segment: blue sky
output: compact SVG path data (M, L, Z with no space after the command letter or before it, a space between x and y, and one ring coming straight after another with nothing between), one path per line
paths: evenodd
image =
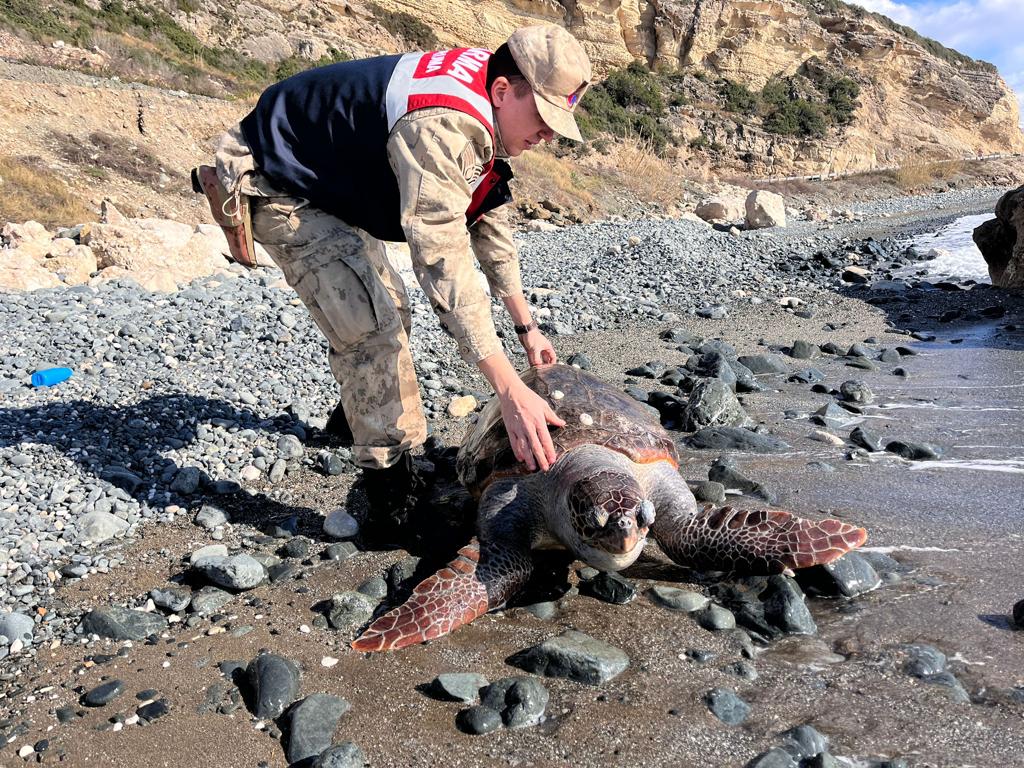
M921 34L977 59L982 59L995 64L1004 79L1017 94L1019 103L1024 95L1024 0L849 0L867 9L878 12L914 29Z

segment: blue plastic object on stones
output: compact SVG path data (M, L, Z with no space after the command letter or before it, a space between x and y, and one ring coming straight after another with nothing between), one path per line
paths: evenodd
M65 367L55 367L34 372L31 378L31 382L33 387L51 386L69 379L73 373L72 369Z

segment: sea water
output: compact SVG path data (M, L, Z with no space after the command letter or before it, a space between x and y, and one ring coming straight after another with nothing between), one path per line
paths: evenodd
M898 276L903 277L914 275L922 270L926 270L925 278L931 281L946 280L961 281L970 279L980 283L991 283L985 260L972 239L973 229L993 217L991 213L961 217L935 232L919 235L911 239L907 244L913 246L923 255L935 251L936 257L901 270Z

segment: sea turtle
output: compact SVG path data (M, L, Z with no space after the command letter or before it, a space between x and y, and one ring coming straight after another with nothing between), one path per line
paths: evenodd
M521 376L527 385L546 399L567 425L550 431L558 458L547 472L530 472L513 456L496 397L487 404L466 437L456 459L459 479L478 500L477 535L448 565L419 584L406 602L377 619L351 644L362 651L391 650L443 636L492 609L500 608L525 585L531 573L531 549L564 548L591 566L604 571L618 571L631 565L640 555L649 531L667 556L681 565L710 570L750 573L778 573L833 561L866 541L866 530L834 519L811 521L784 511L699 507L678 470L679 460L674 443L650 409L587 372L562 364L532 367Z

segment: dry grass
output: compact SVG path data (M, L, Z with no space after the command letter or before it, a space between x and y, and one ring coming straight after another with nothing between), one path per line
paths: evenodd
M617 168L620 183L639 198L647 202L657 203L667 209L680 199L683 189L679 174L670 162L656 155L652 142L638 137L627 137L617 146Z
M951 160L949 161L925 162L912 162L904 164L891 173L895 183L902 191L911 191L924 188L937 181L947 181L963 172L965 165L963 160Z
M19 158L0 155L0 223L34 220L48 227L73 225L91 220L96 216L64 183L37 158Z
M80 168L84 172L102 179L100 172L113 172L128 180L143 184L159 191L161 173L172 179L179 177L175 172L163 168L160 160L145 148L137 144L101 131L92 131L85 140L70 134L53 133L52 137L57 144L58 152L64 159Z
M552 192L557 190L566 202L570 202L585 210L592 210L596 201L588 188L589 180L581 171L578 165L569 159L556 157L547 151L537 150L523 153L515 162L516 181L527 187L528 196L539 198L546 196L552 198Z

